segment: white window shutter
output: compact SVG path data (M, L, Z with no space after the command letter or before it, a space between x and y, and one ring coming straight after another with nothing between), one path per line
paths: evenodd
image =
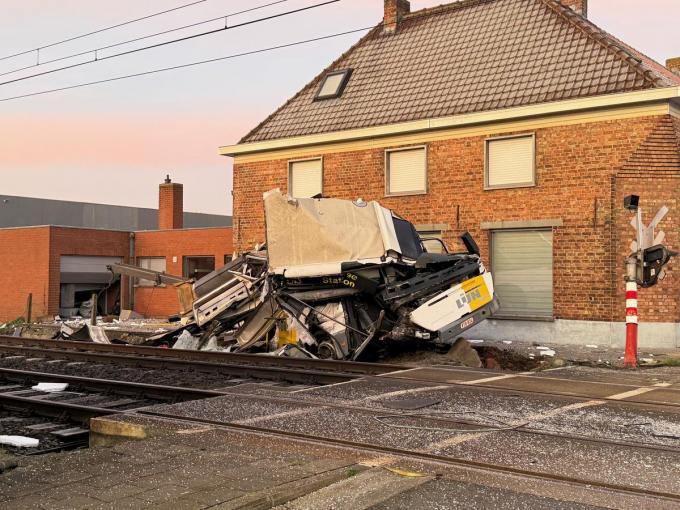
M290 163L289 188L289 192L293 197L300 198L308 198L316 195L322 193L322 159L315 159L317 160L299 161Z
M499 316L553 318L553 231L518 230L516 231L493 231L491 261L495 289L501 304Z
M410 149L388 152L388 194L417 193L422 193L426 191L426 152L425 148Z
M498 187L520 185L530 185L534 183L534 136L523 136L511 138L487 141L487 155L488 187Z

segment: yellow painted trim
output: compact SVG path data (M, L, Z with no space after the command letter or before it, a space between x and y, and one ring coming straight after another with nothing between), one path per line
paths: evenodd
M369 138L380 137L440 129L466 126L474 124L487 123L597 109L661 101L680 97L680 87L670 87L658 89L598 96L504 109L409 122L319 134L279 139L270 141L247 143L221 147L219 153L227 156L285 149L296 147L333 143Z
M544 128L658 115L669 115L669 106L667 102L660 103L551 116L547 117L464 127L367 139L325 144L252 154L235 155L234 164L239 164L314 156L327 153L339 153L372 149L425 144L430 142L469 137L499 135L521 131L530 132Z

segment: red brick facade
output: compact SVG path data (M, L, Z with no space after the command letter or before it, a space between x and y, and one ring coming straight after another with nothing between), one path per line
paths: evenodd
M641 194L642 205L651 215L662 202L671 206L670 218L661 225L668 233L669 246L678 248L677 229L677 179L680 169L665 173L663 183L652 176L658 154L642 155L644 171L638 175L616 176L644 143L662 125L666 128L674 122L669 116L655 116L543 128L527 131L536 135L536 187L484 191L484 146L486 138L513 133L492 133L482 136L428 142L428 193L424 196L385 197L385 150L393 146L349 152L308 153L304 157L323 156L323 195L337 198L375 200L399 213L415 224L448 224L444 240L454 249L459 235L467 230L473 234L481 247L485 263L489 263L489 232L481 229L484 222L561 219L562 225L554 228L554 318L601 321L622 320L624 307L622 263L635 232L624 224L630 219L622 206L623 192ZM273 188L287 189L288 158L261 162L234 164L234 240L237 251L243 251L264 240L262 193ZM642 291L641 321L677 322L679 311L675 298L668 300L670 294L678 295L680 274L671 267L663 284L652 290Z
M224 265L225 255L229 256L233 253L231 228L208 228L200 229L135 232L135 249L136 257L166 257L166 273L174 275L183 276L183 256L214 256L216 269ZM135 310L146 316L165 316L179 313L179 303L176 290L172 287L137 287L135 291Z
M130 232L44 226L38 227L0 229L0 282L4 288L0 296L0 323L24 316L28 293L33 295L33 319L42 318L58 315L60 306L60 287L61 255L120 257L124 262L128 262L130 250ZM166 256L168 273L182 276L182 259L188 255L207 255L215 257L215 267L221 267L224 262L224 256L232 253L232 228L209 228L180 230L135 232L136 256ZM135 311L150 316L166 316L178 312L178 302L175 288L150 288L142 287L135 290ZM127 278L122 277L120 297L123 309L128 307L128 295ZM108 302L113 303L114 297L111 293Z
M0 324L21 317L25 317L27 297L32 293L33 307L33 317L39 317L47 314L49 299L49 285L48 281L50 261L49 253L50 231L49 227L33 227L6 229L0 231L0 283L2 289L0 296Z

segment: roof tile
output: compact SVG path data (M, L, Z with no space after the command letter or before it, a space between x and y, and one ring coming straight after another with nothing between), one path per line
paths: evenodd
M347 52L285 104L241 140L245 143L374 126L598 95L680 85L680 79L662 66L628 46L554 0L462 0L449 4L412 13L403 18L395 34L382 34L382 24L378 25ZM329 71L352 68L353 72L342 97L313 102L320 81Z

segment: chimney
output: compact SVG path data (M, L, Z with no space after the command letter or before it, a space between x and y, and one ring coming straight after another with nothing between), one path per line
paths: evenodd
M383 33L391 34L396 32L399 23L405 14L410 13L410 2L407 0L384 0L384 21Z
M666 62L666 66L670 71L679 76L680 76L680 57L675 57L677 58L672 58L667 60Z
M159 187L159 217L158 226L160 230L180 229L183 228L183 185L178 183L173 183L167 174L165 181Z
M572 10L586 18L588 17L588 0L561 0L562 4L572 9Z

